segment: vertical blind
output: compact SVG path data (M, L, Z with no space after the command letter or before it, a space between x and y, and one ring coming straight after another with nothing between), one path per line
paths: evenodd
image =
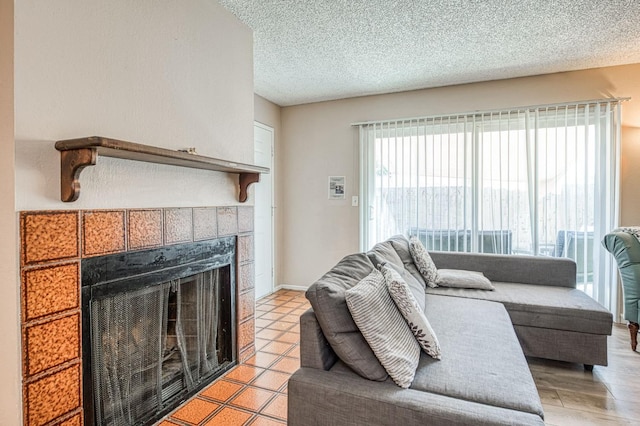
M429 250L439 250L567 257L576 261L578 267L577 286L613 312L617 309L617 280L615 264L599 243L606 233L618 225L620 99L529 107L506 110L366 123L359 124L361 160L361 246L364 251L394 234L417 235Z

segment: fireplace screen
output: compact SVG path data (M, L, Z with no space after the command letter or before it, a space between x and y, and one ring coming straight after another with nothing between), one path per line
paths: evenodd
M232 314L231 265L228 265L151 285L136 286L109 290L92 299L87 308L90 312L90 366L85 366L85 371L90 373L91 391L94 421L98 425L126 425L147 424L157 419L191 394L198 390L233 365L235 359L232 328Z

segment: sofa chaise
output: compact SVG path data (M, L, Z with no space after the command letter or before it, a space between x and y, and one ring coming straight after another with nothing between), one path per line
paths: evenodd
M306 294L313 307L301 316L301 368L290 377L288 388L288 425L395 425L399 424L460 425L543 425L543 410L525 355L537 356L589 365L607 363L606 336L611 333L612 315L583 293L575 289L575 263L567 259L457 253L432 252L431 256L438 268L482 271L495 287L494 291L445 288L427 288L410 255L408 241L402 236L397 236L375 246L370 252L348 255L310 287ZM423 287L425 312L442 348L442 360L435 360L422 352L413 383L408 389L401 389L387 376L349 314L344 294L381 263L389 263Z

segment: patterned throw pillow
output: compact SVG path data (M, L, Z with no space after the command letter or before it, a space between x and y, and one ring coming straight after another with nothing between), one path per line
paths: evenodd
M422 348L427 354L436 359L441 359L441 349L437 337L423 311L418 304L410 290L407 284L395 270L386 266L382 266L382 272L389 292L398 309L408 324L411 331Z
M399 267L393 263L387 262L389 263L385 263L377 265L378 270L384 273L382 268L387 267L393 269L401 278L407 285L421 310L424 312L426 300L425 301L426 294L424 285L417 281L415 277L403 267Z
M419 272L420 272L428 286L433 288L438 286L437 283L439 277L437 268L427 251L419 239L415 236L411 236L409 242L409 249L414 262Z
M356 285L345 292L346 302L354 321L378 359L389 375L398 386L408 388L414 379L420 356L420 347L388 292L384 278L379 271L375 270Z

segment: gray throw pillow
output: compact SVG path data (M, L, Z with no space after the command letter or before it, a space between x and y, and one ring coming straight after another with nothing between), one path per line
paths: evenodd
M491 282L486 278L482 272L464 270L448 269L439 269L439 278L436 284L441 287L464 288L472 289L493 290L495 289Z
M414 379L420 356L420 347L388 292L386 284L381 272L374 270L371 274L345 293L347 305L355 322L378 359L394 382L402 388L408 388Z
M386 371L380 363L355 323L347 306L345 298L345 292L357 284L375 269L367 256L363 252L344 257L340 262L313 284L305 293L312 306L322 331L333 350L343 362L359 375L370 380L382 381L386 380L388 376Z
M408 238L403 235L396 235L389 238L388 240L391 244L402 261L406 270L422 285L424 290L426 287L426 283L423 277L416 267L410 252L409 243Z
M438 270L429 254L419 239L415 236L411 236L409 242L409 249L414 262L418 270L424 278L426 284L430 287L437 287L438 275Z
M387 266L383 266L381 270L384 277L390 295L409 326L417 341L421 347L427 354L436 359L441 359L441 349L437 338L424 312L424 309L420 307L405 280L393 269Z

